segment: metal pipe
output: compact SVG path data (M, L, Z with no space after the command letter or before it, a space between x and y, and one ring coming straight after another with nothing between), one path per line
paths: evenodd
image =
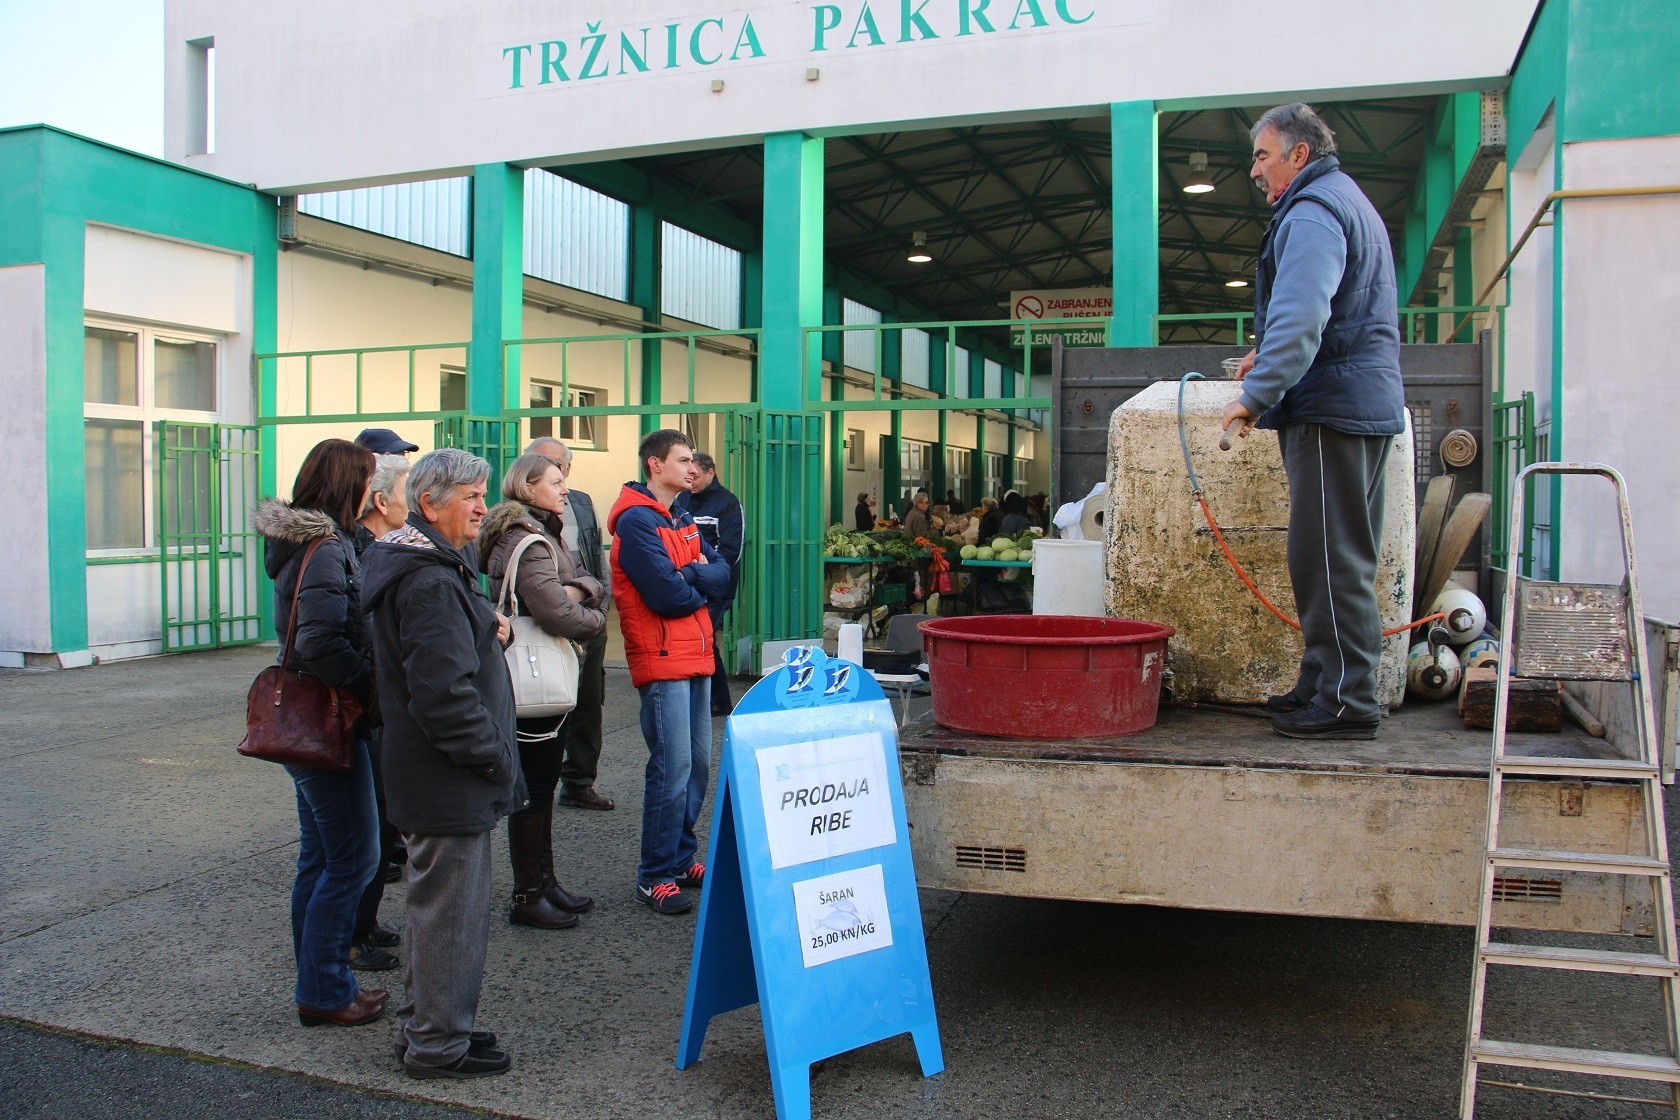
M1495 288L1501 282L1530 237L1537 229L1552 224L1544 220L1555 204L1568 199L1595 199L1670 196L1680 194L1680 184L1665 184L1634 187L1606 188L1583 188L1556 190L1548 193L1505 259L1474 303L1478 305L1484 304ZM1455 337L1468 321L1472 313L1466 313L1449 334L1449 338Z

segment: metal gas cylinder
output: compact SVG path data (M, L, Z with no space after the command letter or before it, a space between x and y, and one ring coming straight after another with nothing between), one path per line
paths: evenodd
M1466 670L1483 665L1497 666L1501 659L1501 645L1496 639L1483 637L1476 640L1463 647L1459 652L1461 663Z
M1478 639L1487 625L1487 612L1485 606L1477 595L1463 588L1449 587L1436 598L1427 614L1441 613L1446 615L1444 624L1448 632L1447 642L1454 647L1462 647Z
M1456 653L1445 644L1433 645L1429 642L1419 642L1411 648L1408 659L1407 683L1409 692L1418 699L1433 700L1446 699L1455 693L1462 679L1462 666Z

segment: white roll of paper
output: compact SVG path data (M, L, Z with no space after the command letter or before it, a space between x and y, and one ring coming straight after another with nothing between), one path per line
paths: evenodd
M863 626L858 623L846 623L841 626L838 635L838 655L839 659L861 665L863 660Z

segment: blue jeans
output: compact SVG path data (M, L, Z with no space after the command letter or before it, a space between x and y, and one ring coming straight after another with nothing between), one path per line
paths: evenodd
M645 786L640 865L637 870L638 886L651 886L687 871L699 851L694 828L707 790L711 748L710 678L702 676L683 680L652 682L641 687L640 724L649 749Z
M378 813L367 743L357 740L351 771L339 773L292 765L284 766L295 785L301 835L291 910L294 951L297 963L296 1002L303 1007L332 1011L350 1003L360 990L347 961L361 895L378 868Z

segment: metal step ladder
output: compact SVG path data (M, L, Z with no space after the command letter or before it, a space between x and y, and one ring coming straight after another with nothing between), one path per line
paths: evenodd
M1496 689L1486 844L1460 1108L1460 1120L1472 1120L1478 1083L1610 1100L1635 1100L1672 1107L1680 1117L1680 960L1676 954L1675 910L1663 812L1658 732L1654 721L1627 490L1621 475L1608 465L1557 463L1532 464L1521 472L1513 489L1511 535L1513 557L1529 550L1522 533L1526 483L1538 476L1594 475L1612 482L1617 498L1625 575L1620 586L1535 581L1511 574L1505 590L1503 668ZM1649 977L1658 982L1669 1042L1665 1054L1639 1054L1488 1039L1482 1033L1487 971L1490 965ZM1505 868L1624 876L1647 884L1652 894L1654 953L1490 942L1495 877ZM1504 782L1511 777L1547 777L1636 784L1642 795L1645 854L1635 856L1505 847L1500 832ZM1640 757L1632 759L1571 759L1506 754L1509 692L1512 675L1549 680L1625 682L1631 690ZM1661 1099L1559 1089L1481 1077L1483 1066L1510 1067L1666 1083L1670 1096Z

